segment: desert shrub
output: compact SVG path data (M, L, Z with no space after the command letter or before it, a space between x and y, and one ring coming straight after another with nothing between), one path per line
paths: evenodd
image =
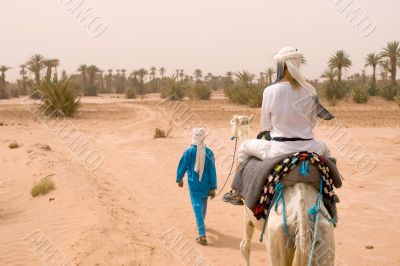
M0 83L0 99L7 99L9 98L9 94L6 89L7 88L4 88Z
M94 85L87 85L85 89L85 96L97 96L98 92L97 94L97 87Z
M144 95L148 94L147 93L147 89L145 85L145 84L138 83L135 88L136 93L141 96L141 99L143 99Z
M232 87L225 90L225 92L226 96L230 98L233 102L240 104L244 104L249 106L252 107L260 107L262 103L264 87L253 84L248 84L244 86L240 83L236 84Z
M255 86L250 88L250 93L249 98L248 105L253 108L257 108L261 107L263 99L264 86Z
M346 95L348 90L347 85L344 81L340 82L333 80L328 80L323 84L322 89L324 97L327 99L330 105L336 105L337 101L343 99Z
M55 185L53 180L49 177L51 176L47 176L43 178L39 181L40 182L34 184L31 190L31 195L34 197L41 195L44 195L51 191L55 189Z
M237 84L232 87L228 89L227 89L226 93L229 98L234 102L240 104L248 104L250 96L249 86L243 86L239 84Z
M194 95L197 99L204 100L209 100L211 96L211 90L207 85L203 84L197 84L193 87Z
M168 98L172 100L179 100L183 99L185 95L185 91L187 90L187 86L185 86L183 82L177 82L177 81L173 79L169 79L166 84L166 86L162 88L161 93L161 97L165 99Z
M127 99L136 99L136 93L134 89L132 88L128 88L126 91L125 95Z
M353 98L353 102L358 103L365 103L368 101L369 95L368 88L364 86L360 85L353 87L352 93Z
M378 88L376 86L372 86L368 88L368 91L369 95L374 96L378 95Z
M380 96L387 100L392 101L394 100L394 98L397 94L399 90L400 90L398 85L386 84L381 87L379 92Z
M156 128L154 136L154 138L166 138L167 136L166 132L163 130L159 128Z
M15 87L10 90L11 97L18 98L19 96L19 92L18 88L15 88Z
M40 95L42 101L40 105L40 110L45 114L51 116L58 117L62 117L64 116L69 117L73 115L78 108L80 103L79 96L75 89L71 85L69 78L63 78L59 80L43 80L39 89L38 92Z

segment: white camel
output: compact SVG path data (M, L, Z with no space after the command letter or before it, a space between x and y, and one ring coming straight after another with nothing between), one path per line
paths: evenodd
M267 249L268 265L273 266L306 266L309 262L309 257L313 241L312 232L312 224L308 213L310 209L316 201L319 193L315 187L309 184L299 183L284 188L283 196L284 196L289 238L285 234L282 210L282 201L279 202L277 211L271 208L266 227L264 241ZM317 226L318 227L315 250L312 261L312 265L334 265L335 255L334 226L327 219L320 214ZM244 237L240 245L240 249L245 261L246 266L250 266L251 241L256 228L261 235L265 220L257 220L250 209L244 205ZM231 121L232 131L233 136L237 137L239 142L249 138L250 125L253 117L235 115ZM321 203L321 208L323 212L328 213L326 209Z
M280 265L278 266L288 265L307 266L312 243L311 223L308 212L317 199L319 192L311 185L303 183L298 183L291 186L285 187L283 194L285 201L289 239L285 233L282 212L282 201L279 202L277 213L272 207L271 209L265 231L265 244L267 249L268 265L273 266ZM327 219L320 214L318 225L318 233L314 256L313 255L312 265L334 265L335 255L334 227ZM265 220L261 219L257 220L250 209L244 206L244 237L240 245L240 249L246 266L250 266L251 240L256 229L261 233ZM326 213L327 211L322 203L321 208Z
M249 139L250 132L251 128L251 124L253 120L253 115L249 116L241 115L234 115L231 121L230 121L232 136L237 138L239 143L245 140Z

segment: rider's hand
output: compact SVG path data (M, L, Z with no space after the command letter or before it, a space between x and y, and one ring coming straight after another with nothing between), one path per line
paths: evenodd
M210 200L211 199L215 198L216 194L215 190L213 190L209 191Z
M184 184L183 181L179 181L181 182L178 182L178 186L181 187L183 187Z

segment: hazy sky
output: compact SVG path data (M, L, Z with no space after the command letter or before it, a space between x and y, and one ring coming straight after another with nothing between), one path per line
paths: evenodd
M400 40L400 0L384 0L380 1L362 0L247 0L205 0L199 1L185 0L50 0L1 0L0 5L2 23L0 27L1 38L0 63L14 68L7 73L8 79L12 79L18 76L18 65L26 61L29 56L35 53L40 53L49 58L59 58L61 63L60 70L74 71L79 64L95 64L103 69L125 68L129 71L142 67L165 66L170 74L179 67L192 75L194 68L200 68L205 73L223 74L227 71L248 70L258 74L272 64L272 55L282 46L292 46L302 50L308 61L304 71L308 78L317 78L326 67L329 56L337 49L345 49L350 55L354 65L348 73L359 71L363 68L365 55L370 52L379 51L389 41ZM86 19L82 23L76 17L83 7L92 9ZM352 14L345 18L346 12L360 8L351 22ZM91 20L92 31L88 31L85 27ZM373 27L377 28L368 36L364 37ZM104 33L97 37L93 35L105 29ZM98 32L93 29L99 25ZM346 5L348 8L340 12Z

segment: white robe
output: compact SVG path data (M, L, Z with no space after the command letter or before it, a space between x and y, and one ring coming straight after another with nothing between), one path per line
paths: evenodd
M261 112L261 131L271 131L271 138L278 137L312 139L304 141L289 141L283 142L259 140L256 139L244 141L241 145L238 152L238 158L239 162L243 162L250 156L255 156L263 160L298 151L304 151L315 152L321 155L328 156L330 151L324 143L314 138L313 129L315 127L317 116L315 109L310 107L315 106L315 101L310 95L307 90L302 87L293 89L289 82L283 81L267 87L264 91Z

